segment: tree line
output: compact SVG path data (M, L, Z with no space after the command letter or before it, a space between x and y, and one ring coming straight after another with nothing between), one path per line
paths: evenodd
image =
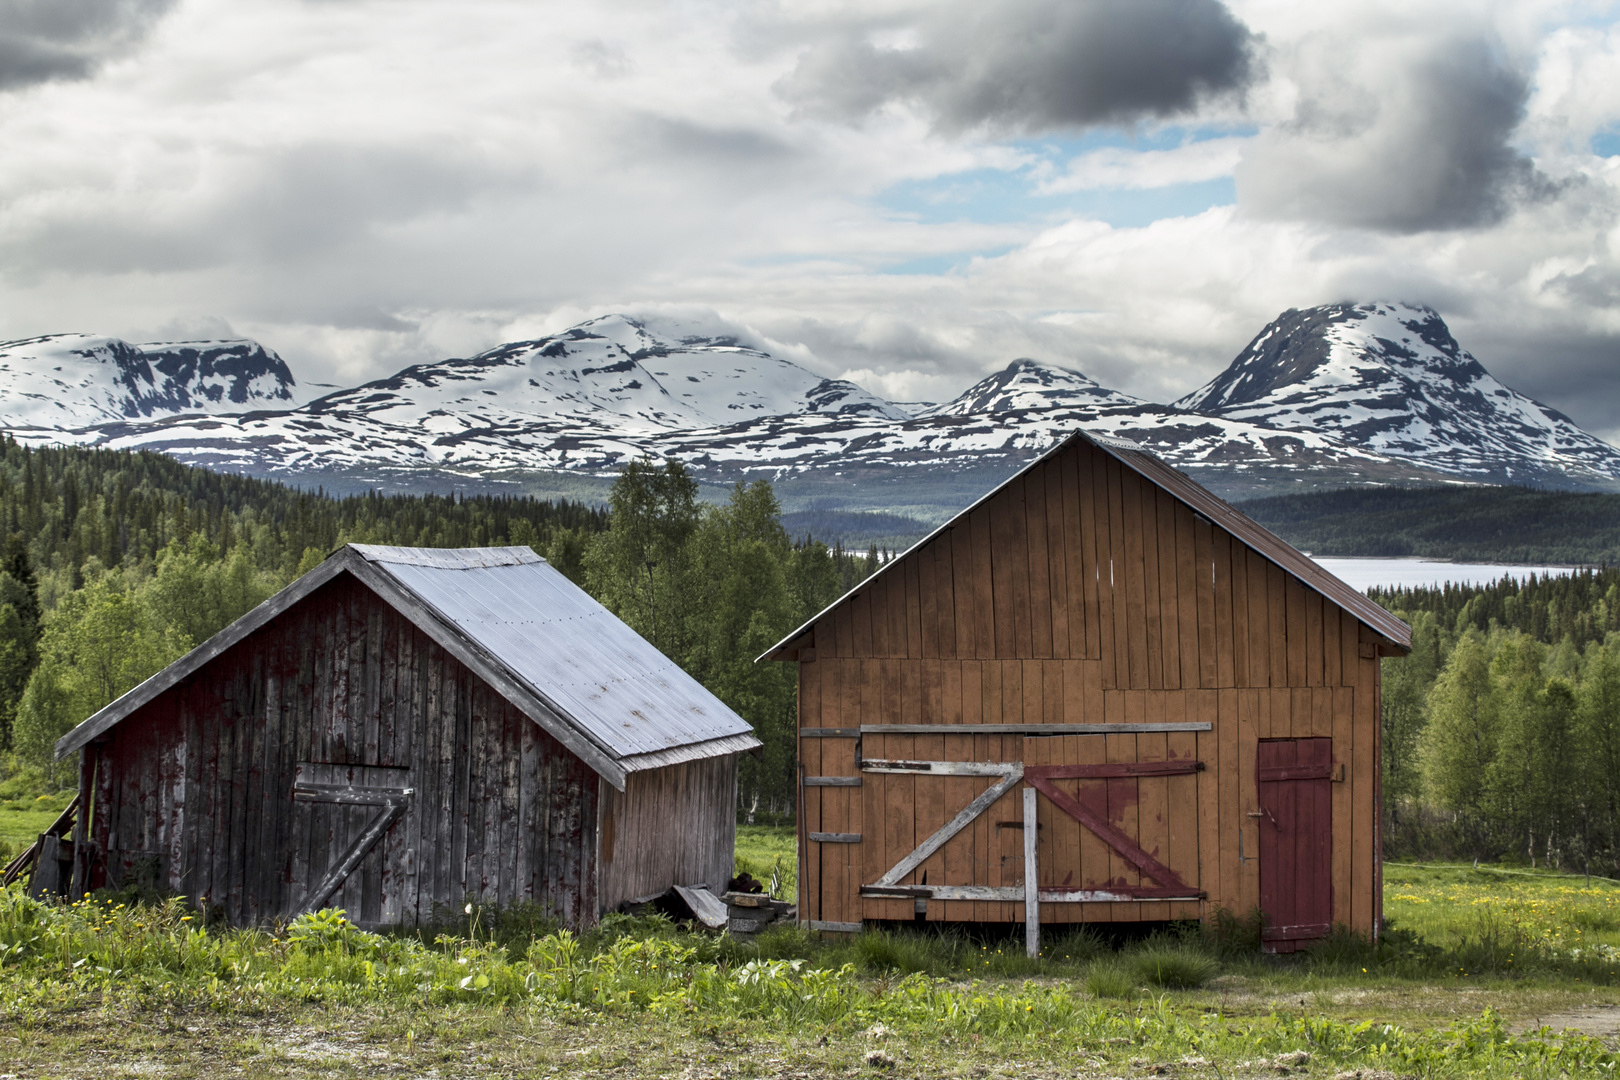
M631 462L615 483L608 508L514 496L332 496L182 465L161 455L72 448L28 449L6 437L0 441L0 741L7 770L34 773L40 786L65 781L71 774L49 760L60 735L241 616L348 541L434 547L527 545L596 597L754 725L767 746L761 757L744 759L740 781L745 809L756 814L789 815L793 807L795 682L789 665L751 663L767 646L867 576L881 561L876 550L862 555L787 534L770 484L738 485L723 506L702 503L696 482L676 463Z
M1605 568L1480 586L1387 590L1372 596L1413 626L1412 655L1383 661L1383 740L1385 855L1500 860L1620 876L1620 570Z

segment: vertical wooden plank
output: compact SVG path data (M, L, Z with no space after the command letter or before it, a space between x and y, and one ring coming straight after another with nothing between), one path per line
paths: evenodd
M969 513L969 523L976 640L974 656L984 659L996 657L997 625L1002 606L995 596L995 580L991 555L992 537L990 509L986 506L982 506Z
M964 830L952 844L956 862L948 865L949 882L955 884L977 884L986 882L981 869L985 859L979 844L981 835L975 827ZM961 698L961 720L965 730L984 721L984 696L982 670L985 662L964 660L959 664L962 677ZM951 805L958 808L966 806L978 793L974 779L961 778L951 781ZM970 737L953 738L947 742L948 751L958 760L972 760L977 747L977 739ZM979 909L975 902L952 902L948 909L950 917L970 921L977 919Z
M1163 650L1163 611L1161 604L1158 516L1158 488L1133 475L1140 512L1141 575L1140 584L1143 600L1147 662L1145 683L1133 682L1133 686L1158 689L1166 685L1164 674L1165 658ZM1132 572L1137 572L1133 555ZM1138 586L1133 585L1133 594Z
M1208 889L1201 879L1199 855L1200 807L1198 781L1202 774L1194 774L1167 778L1168 865L1185 881L1199 889ZM1167 716L1170 722L1181 723L1200 719L1197 708L1198 690L1184 690L1181 694L1172 695L1167 703ZM1168 732L1166 739L1168 760L1198 761L1197 732ZM1199 903L1195 901L1172 904L1168 916L1173 919L1196 919L1200 917Z
M1074 507L1068 524L1071 565L1070 583L1071 597L1077 597L1082 613L1079 617L1084 626L1084 652L1076 654L1092 659L1102 660L1098 588L1097 493L1095 458L1099 456L1094 449L1077 443L1064 458L1065 505Z
M1120 477L1122 523L1118 531L1123 543L1116 550L1115 588L1117 601L1122 592L1124 601L1124 625L1121 629L1127 660L1125 678L1119 686L1139 689L1149 686L1148 626L1143 575L1143 532L1141 496L1142 482L1132 473L1122 472ZM1116 602L1116 621L1121 612Z
M1159 580L1159 602L1162 642L1163 686L1167 689L1180 689L1182 669L1181 644L1183 625L1178 572L1180 557L1177 540L1177 502L1164 490L1156 490L1158 539L1156 573Z
M933 545L935 563L934 570L934 588L937 593L936 602L936 613L938 624L938 652L941 657L954 658L961 654L957 651L956 608L954 596L955 580L951 537L947 534L937 539Z
M1221 685L1220 655L1216 641L1216 594L1215 557L1212 527L1194 518L1192 526L1198 644L1198 686L1208 689Z
M1334 843L1332 853L1332 874L1334 901L1334 922L1348 926L1353 924L1352 897L1352 852L1353 818L1355 811L1351 782L1334 782L1331 791ZM1354 688L1335 687L1328 690L1331 697L1331 728L1333 743L1333 762L1348 771L1353 765L1352 755L1354 712Z
M1178 504L1175 508L1177 595L1181 667L1179 687L1190 690L1201 685L1200 622L1198 609L1197 546L1195 523L1191 510Z
M1075 832L1079 870L1075 881L1082 887L1105 887L1114 880L1111 850L1103 841L1088 829L1079 826ZM1066 741L1065 764L1104 764L1108 759L1106 737L1101 735L1080 735ZM1071 789L1077 799L1106 820L1109 812L1107 780L1076 780ZM1123 715L1121 697L1124 691L1105 691L1104 696L1104 713L1109 719L1102 722L1113 722L1114 717ZM1092 921L1106 921L1112 918L1112 904L1089 904L1082 907L1082 918Z
M1137 780L1131 777L1107 780L1109 821L1128 837L1140 841L1140 794ZM1109 734L1104 737L1109 763L1141 760L1137 734ZM1121 694L1125 723L1139 724L1145 720L1146 693L1134 691ZM1145 884L1147 880L1118 854L1111 851L1110 863L1112 876L1132 884ZM1111 916L1116 921L1141 921L1141 903L1111 903Z
M1049 575L1050 605L1052 624L1052 656L1059 658L1081 655L1082 650L1074 647L1070 641L1071 605L1069 597L1069 560L1067 552L1066 510L1062 483L1063 471L1061 459L1048 462L1042 471L1045 482L1045 497Z
M853 596L845 605L850 611L852 638L852 656L859 658L868 658L873 656L871 599L869 586L863 586L860 592Z
M1026 951L1028 958L1037 959L1040 954L1040 905L1038 891L1040 882L1037 863L1038 833L1037 793L1034 788L1024 787L1022 793L1023 846L1024 850L1023 880L1025 895L1024 911Z
M1128 528L1125 518L1124 472L1118 462L1104 458L1108 489L1108 533L1106 539L1106 562L1099 551L1101 584L1106 586L1113 617L1114 686L1124 689L1133 686L1131 656L1137 656L1136 669L1145 673L1145 639L1139 649L1136 643L1144 629L1140 614L1130 611L1126 570L1129 555L1126 539Z
M1376 750L1379 721L1377 713L1378 659L1359 659L1357 684L1353 701L1352 762L1349 771L1355 809L1351 838L1353 857L1352 882L1352 928L1363 933L1372 933L1374 915L1379 899L1376 894L1378 876L1374 841L1380 813L1376 797L1376 776L1380 766ZM1372 636L1363 628L1363 641Z
M1049 658L1055 655L1053 646L1054 600L1051 589L1044 468L1026 474L1024 486L1025 495L1024 518L1027 556L1030 618L1030 651L1019 656Z
M1257 552L1244 548L1249 590L1247 621L1249 636L1249 685L1255 687L1271 686L1271 606L1267 595L1269 563Z
M975 596L970 526L964 522L948 529L946 536L951 547L953 616L956 634L953 656L960 658L977 657L978 620L983 617Z
M1025 658L1034 655L1030 574L1030 539L1027 518L1026 482L1022 477L1013 479L1005 488L997 513L1004 518L1008 544L992 553L997 565L1008 564L1007 579L1011 583L1012 649L1003 656Z
M1333 686L1342 685L1342 662L1340 636L1342 613L1338 606L1325 600L1322 611L1323 631L1323 675L1324 685Z
M1259 813L1255 768L1261 730L1265 723L1263 716L1268 691L1256 688L1239 691L1238 759L1240 824L1242 830L1244 863L1240 886L1240 912L1250 912L1260 904L1259 888L1260 832L1257 818L1249 815Z
M1228 899L1225 881L1230 871L1225 844L1229 827L1222 821L1220 797L1224 763L1221 754L1220 719L1217 690L1200 690L1191 698L1192 718L1212 725L1210 730L1196 733L1196 752L1206 768L1195 776L1198 807L1197 854L1200 888L1207 893L1208 902L1201 907L1200 915L1207 917L1218 906L1234 907Z
M1308 666L1307 619L1306 590L1301 581L1290 575L1283 575L1284 589L1286 599L1287 671L1287 686L1309 686Z
M1290 578L1280 568L1268 562L1266 566L1270 637L1270 685L1275 687L1290 685L1288 632L1287 623L1287 586Z
M1244 597L1243 611L1247 612L1247 578L1243 578L1244 585L1239 585L1238 560L1234 555L1233 539L1226 529L1212 529L1212 572L1215 577L1215 666L1217 670L1217 683L1223 687L1238 687L1239 683L1249 683L1249 657L1246 634L1238 607L1239 597Z
M1306 649L1306 684L1315 687L1324 686L1323 633L1323 611L1324 597L1314 590L1305 590L1305 620L1304 633Z
M935 583L935 552L938 544L929 543L912 555L909 560L915 564L915 572L919 594L920 628L920 649L915 655L922 658L936 658L940 655L938 593Z
M1170 836L1169 777L1143 777L1138 780L1138 845L1160 862L1173 865ZM1145 732L1137 736L1137 752L1141 761L1162 761L1168 758L1168 736L1161 732ZM1164 691L1147 693L1145 700L1147 723L1161 724L1167 721L1170 699L1181 700L1180 694ZM1170 905L1163 902L1139 904L1140 918L1148 921L1165 920L1170 917ZM1143 885L1155 884L1144 876Z

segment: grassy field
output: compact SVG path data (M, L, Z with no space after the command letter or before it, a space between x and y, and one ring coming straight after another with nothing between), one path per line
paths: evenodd
M774 874L778 876L779 886L773 893L780 898L797 902L797 889L796 833L792 827L776 827L739 825L735 848L737 873L747 872L763 883L770 883Z
M835 1075L1056 1078L1166 1075L1218 1079L1294 1074L1324 1077L1613 1077L1620 1066L1620 964L1611 962L1620 926L1620 887L1611 882L1465 866L1388 866L1386 905L1396 927L1378 946L1342 933L1311 954L1285 958L1259 954L1254 924L1230 919L1214 931L1189 926L1115 948L1091 931L1050 934L1041 960L1024 957L1020 937L874 931L827 942L788 926L749 944L686 931L662 919L611 918L585 936L557 932L523 911L475 911L460 924L417 936L363 934L331 912L304 918L277 933L203 929L178 901L157 907L114 896L58 907L0 891L0 1041L8 1076L442 1076L805 1077ZM738 867L792 889L792 830L739 829Z
M73 793L69 791L54 795L28 796L0 801L0 861L5 861L34 841L40 833L52 824L71 800Z

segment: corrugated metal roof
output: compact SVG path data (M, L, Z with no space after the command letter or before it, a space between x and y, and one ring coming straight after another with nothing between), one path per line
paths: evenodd
M1397 647L1409 651L1412 643L1410 626L1208 490L1130 440L1082 431L1076 431L907 549L904 553L802 624L755 660L793 660L786 650L811 629L817 621L867 587L871 579L885 573L964 519L1014 480L1067 449L1075 440L1089 443L1164 490L1354 616Z
M480 647L588 737L619 759L658 753L658 764L669 764L667 752L724 739L725 752L760 746L746 721L594 599L527 548L419 549L350 545L356 551Z

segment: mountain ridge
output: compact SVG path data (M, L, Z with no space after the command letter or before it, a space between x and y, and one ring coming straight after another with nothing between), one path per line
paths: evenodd
M299 405L140 414L138 407L77 427L11 426L20 440L159 450L193 464L303 483L409 491L471 486L533 491L555 483L603 484L628 460L645 455L677 457L705 484L767 478L781 485L785 502L899 510L936 519L961 506L963 484L1004 476L1077 428L1135 441L1222 494L1234 497L1345 484L1489 483L1501 476L1551 486L1620 490L1620 453L1576 427L1568 418L1504 387L1457 344L1433 309L1382 302L1289 311L1271 324L1215 379L1171 405L1154 404L1102 386L1076 369L1020 357L950 400L911 412L852 383L823 376L741 337L623 315L604 316L544 337L497 346L471 357L421 364ZM0 418L6 417L6 386L0 383Z

